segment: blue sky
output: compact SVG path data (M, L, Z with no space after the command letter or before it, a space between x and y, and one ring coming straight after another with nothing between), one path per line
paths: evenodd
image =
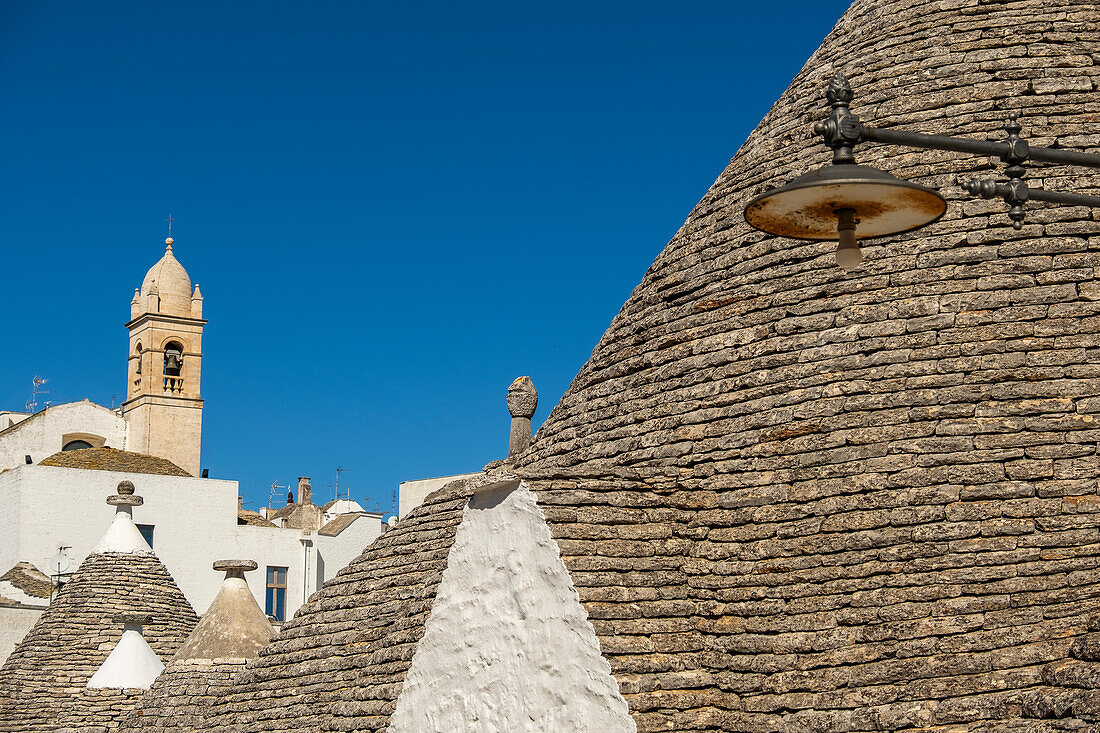
M530 374L541 394L536 426L546 417L648 266L846 7L844 2L555 3L538 6L509 3L72 3L6 0L0 4L0 328L6 349L0 364L0 409L22 409L36 374L47 377L53 403L85 398L109 405L123 394L129 301L145 272L162 255L167 213L175 216L175 252L205 296L203 463L215 477L239 480L247 506L263 506L271 484L312 476L315 498L331 498L336 466L349 468L340 481L368 508L388 509L398 481L475 470L506 453L508 422L503 394L513 377Z

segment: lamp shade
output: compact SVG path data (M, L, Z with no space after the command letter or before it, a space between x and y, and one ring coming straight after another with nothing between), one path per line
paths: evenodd
M854 209L860 240L914 230L936 221L946 213L946 201L936 192L921 185L905 181L872 167L853 164L837 164L826 166L798 177L784 186L768 191L752 200L745 208L745 219L754 228L771 234L798 239L838 241L838 210Z

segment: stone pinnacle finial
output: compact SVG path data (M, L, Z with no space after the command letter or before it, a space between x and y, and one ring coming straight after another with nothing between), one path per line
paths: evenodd
M531 418L535 413L538 402L538 394L531 379L527 376L522 376L513 381L507 392L506 401L509 412L512 417L508 453L509 458L515 457L529 446L531 438Z
M213 569L220 572L223 571L229 573L230 576L243 577L243 573L249 571L256 570L258 566L257 562L252 560L230 559L215 561L213 564Z
M121 508L139 506L143 505L143 497L135 495L135 488L133 483L127 480L123 480L117 486L115 495L110 496L106 499L107 504Z

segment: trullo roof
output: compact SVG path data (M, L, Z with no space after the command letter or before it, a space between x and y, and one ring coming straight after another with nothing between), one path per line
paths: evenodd
M791 241L753 231L741 209L754 196L829 160L810 127L825 114L821 91L838 71L851 77L857 114L880 126L997 140L1008 112L1020 111L1026 134L1035 142L1100 150L1100 7L1092 0L858 0L845 14L647 272L515 469L533 489L638 731L1084 731L1097 724L1088 651L1088 618L1100 609L1100 501L1097 496L1100 395L1100 227L1088 209L1030 205L1024 229L1013 231L1002 204L964 199L953 178L994 173L986 159L873 145L857 148L858 161L943 190L950 200L946 217L926 229L865 244L867 261L849 274L835 267L831 244ZM437 495L380 539L308 605L242 674L219 719L227 730L386 730L433 606L469 493L451 490ZM1100 188L1096 174L1054 167L1031 173L1050 189Z
M120 720L134 705L141 690L86 689L89 679L104 663L123 637L122 615L137 615L149 617L143 628L144 639L161 660L170 658L195 626L198 618L162 563L145 547L131 552L97 551L90 553L0 669L0 731L12 732L86 730ZM116 513L116 522L130 518L126 511ZM127 493L125 500L139 500Z
M271 640L274 630L250 591L242 573L257 566L255 562L223 561L215 564L215 569L228 569L227 575L219 592L193 631L123 725L123 730L188 733L200 729L218 697L227 691L232 677Z

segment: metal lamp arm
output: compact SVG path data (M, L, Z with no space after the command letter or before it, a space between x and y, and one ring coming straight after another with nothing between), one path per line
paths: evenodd
M872 127L861 123L859 127L860 141L876 142L916 148L961 152L1005 158L1014 151L1008 142L993 142ZM1073 165L1100 168L1100 155L1062 149L1028 146L1025 140L1019 140L1025 149L1014 152L1026 153L1025 160L1036 162Z
M828 118L815 124L813 129L833 151L833 164L855 164L854 147L861 142L876 142L912 148L950 151L998 157L1006 164L1007 183L999 183L990 179L969 181L961 185L968 192L988 199L1001 198L1010 206L1009 215L1015 229L1021 229L1025 216L1024 204L1030 199L1064 204L1100 207L1100 197L1050 191L1030 187L1023 181L1028 163L1037 162L1100 168L1100 155L1069 150L1030 146L1019 134L1022 130L1015 113L1010 113L1005 124L1006 140L996 142L879 128L864 124L849 110L853 94L847 78L837 74L826 88L826 97L831 108Z

